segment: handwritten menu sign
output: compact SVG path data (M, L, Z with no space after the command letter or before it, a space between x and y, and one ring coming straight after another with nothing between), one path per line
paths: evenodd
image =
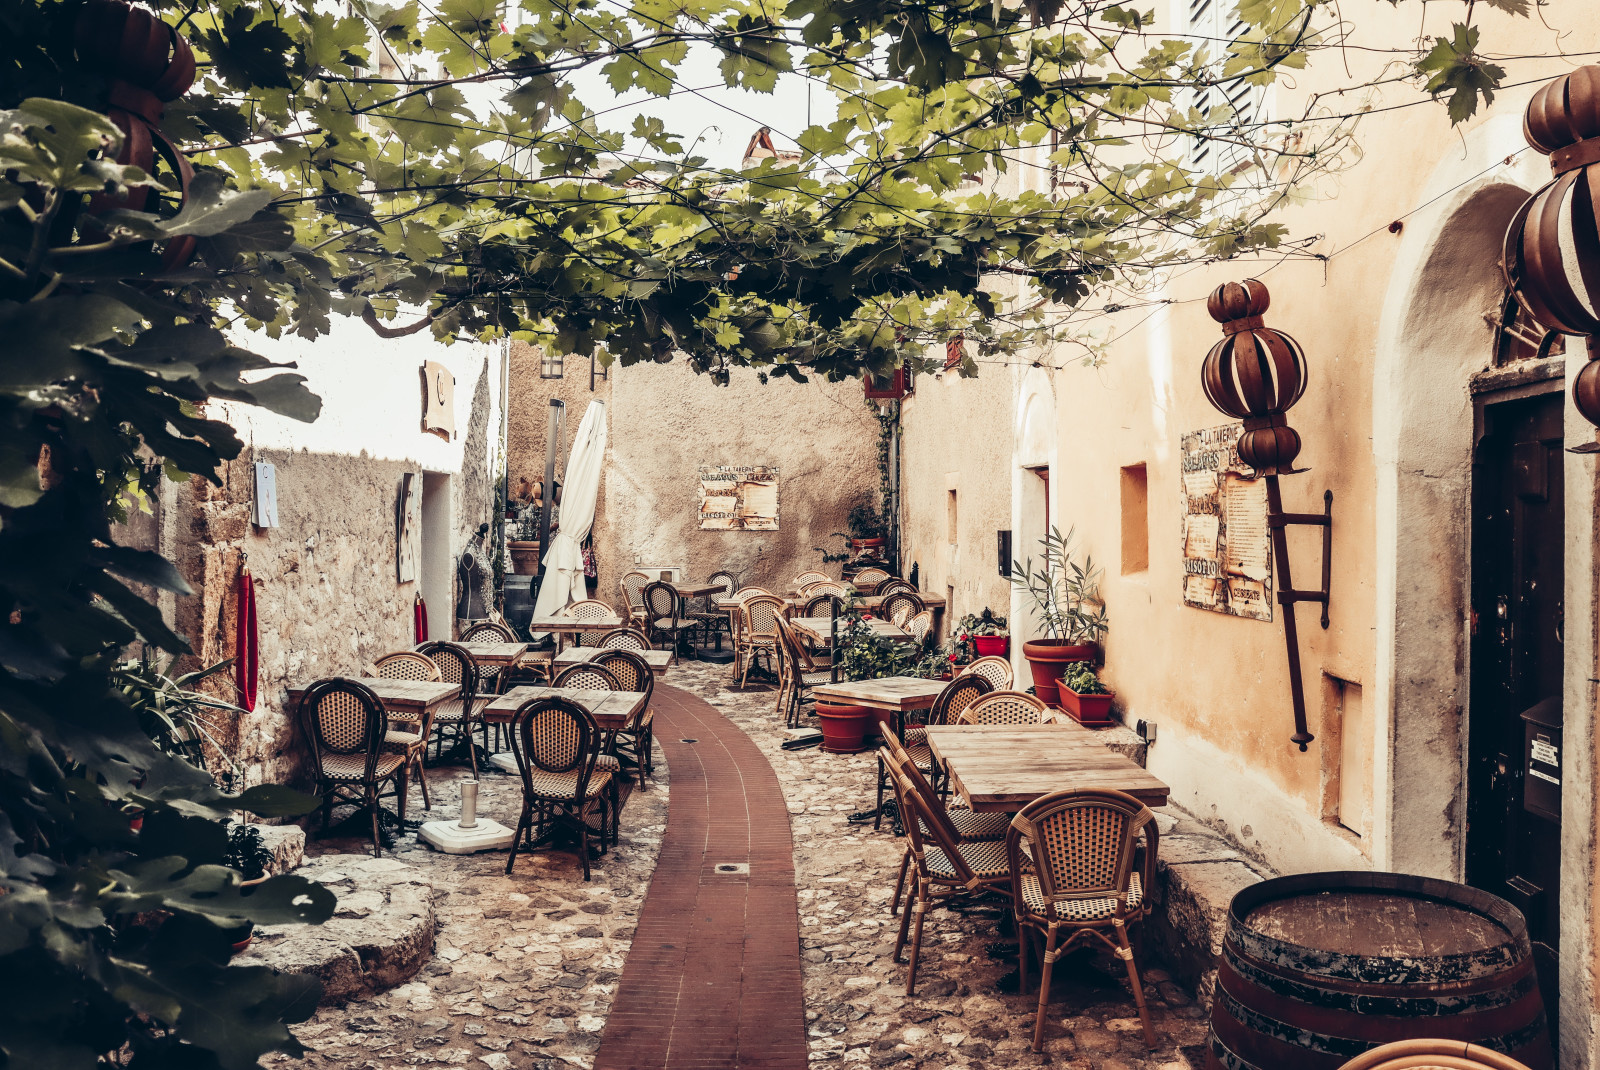
M702 530L749 530L772 531L779 529L778 489L779 468L775 466L737 466L701 464L699 468L699 525Z
M1184 434L1181 441L1181 489L1183 525L1183 601L1187 606L1265 621L1272 621L1272 575L1265 481L1240 459L1235 447L1243 426L1237 422Z

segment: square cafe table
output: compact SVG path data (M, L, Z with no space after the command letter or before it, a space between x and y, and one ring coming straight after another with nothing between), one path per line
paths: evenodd
M600 648L592 647L570 647L556 655L553 660L553 669L557 672L571 665L587 663L591 657L600 652ZM670 651L662 650L648 650L642 651L630 649L626 651L635 654L644 659L651 669L654 675L659 676L665 673L672 655Z
M795 617L788 621L789 625L806 637L823 644L831 643L834 619L825 617ZM894 639L910 639L909 633L888 622L874 618L865 622L875 635ZM839 618L841 631L845 625L845 618Z
M1112 789L1124 792L1153 808L1166 805L1170 788L1131 759L1105 748L1091 731L1075 724L1056 723L1033 726L992 726L958 725L930 726L927 731L928 744L959 793L975 812L1016 812L1040 796L1070 789Z
M593 619L583 620L572 617L556 616L531 618L527 624L527 631L531 634L550 632L555 633L563 637L594 631L607 631L624 626L626 622L620 617L614 615Z
M907 712L930 708L949 682L915 677L897 676L864 681L836 682L817 686L811 690L818 701L831 700L844 704L864 706L890 716L877 718L891 723L897 735L902 735Z
M370 677L355 677L356 681L369 687L382 702L386 713L392 720L421 721L427 711L436 708L451 699L460 697L461 687L460 683L397 680ZM310 685L288 689L291 707L297 707Z
M494 667L501 667L511 664L529 649L530 644L523 642L463 642L458 644L469 653L478 664Z
M725 589L723 583L705 583L697 584L685 582L668 583L678 594L683 599L698 597L721 592Z
M567 699L584 708L594 719L598 728L605 732L614 732L624 727L629 719L645 703L646 695L641 692L618 692L570 688L553 688L537 686L518 686L492 700L481 712L482 719L489 723L509 724L517 709L530 700L537 698L556 697Z

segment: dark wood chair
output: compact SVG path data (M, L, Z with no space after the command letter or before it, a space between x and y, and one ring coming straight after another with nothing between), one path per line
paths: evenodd
M634 763L640 789L646 789L646 775L653 771L652 754L652 726L653 712L650 703L654 685L654 675L648 663L633 650L612 649L599 652L590 660L593 665L608 670L617 681L619 690L642 693L647 697L626 725L614 734L609 749L617 758L630 760Z
M299 707L300 726L312 759L315 793L322 797L322 828L327 831L333 806L341 802L357 803L370 813L374 856L383 854L379 834L379 809L383 783L393 781L401 814L405 810L407 754L384 749L387 715L380 698L364 684L344 677L320 680L306 690Z
M434 716L436 758L442 758L445 734L450 734L452 747L465 743L473 776L477 777L476 754L472 734L476 726L483 725L485 750L489 744L487 726L477 717L480 700L477 664L468 651L453 642L433 641L422 645L418 650L438 663L443 681L459 685L459 696L441 704Z
M598 649L620 649L640 651L648 651L652 649L649 639L638 627L629 627L625 626L602 633L595 642Z
M680 600L676 589L666 582L656 581L644 587L643 596L648 626L647 634L653 638L662 638L668 645L674 664L678 659L678 649L681 638L701 626L698 621L681 618Z
M591 878L589 859L590 815L600 808L602 851L607 838L606 810L610 804L612 773L595 768L600 754L601 735L592 718L581 706L561 698L538 698L525 703L515 712L512 728L512 749L523 784L524 801L505 870L510 875L519 849L530 849L547 832L563 826L577 832L585 882Z
M936 786L942 785L943 776L927 740L927 725L948 725L967 708L992 689L986 680L975 675L965 674L951 681L936 698L922 723L904 724L902 738L898 741L905 750L909 761ZM877 793L878 813L874 823L875 829L881 828L885 789L892 788L892 780L887 767L879 760Z

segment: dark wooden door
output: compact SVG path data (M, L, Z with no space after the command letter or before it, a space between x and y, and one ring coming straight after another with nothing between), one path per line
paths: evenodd
M1474 464L1472 550L1471 689L1466 857L1468 883L1509 899L1527 915L1552 1029L1557 1001L1555 970L1559 945L1559 901L1561 741L1560 735L1563 662L1564 511L1562 425L1563 395L1556 393L1486 405Z

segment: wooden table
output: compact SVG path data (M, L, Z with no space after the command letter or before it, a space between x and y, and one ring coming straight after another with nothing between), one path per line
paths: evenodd
M932 680L915 677L896 676L872 680L829 683L816 686L812 691L818 699L829 699L844 704L859 705L886 712L902 715L906 712L930 708L938 696L948 685L948 681Z
M703 596L721 592L725 589L725 585L721 583L692 584L686 582L668 583L677 593L679 597L684 599Z
M399 680L372 677L354 677L356 681L367 686L378 696L391 720L420 721L426 712L454 698L460 697L462 686L458 683ZM290 687L289 694L291 706L296 708L309 687Z
M558 672L567 666L586 663L596 654L600 652L600 648L590 647L571 647L557 654L553 660L554 671ZM658 676L664 674L669 664L672 652L663 650L654 650L640 651L631 649L626 652L638 655L646 661L653 673Z
M628 721L643 705L647 696L641 692L602 691L593 689L555 688L536 686L518 686L495 698L482 710L481 715L487 723L510 724L517 709L530 700L538 698L557 697L572 701L589 712L602 731L613 732L624 727Z
M511 664L529 649L530 644L515 642L463 642L457 644L467 651L478 664L494 667L502 667Z
M964 800L977 812L1015 812L1040 796L1063 790L1096 788L1123 791L1151 807L1165 806L1170 788L1138 764L1100 744L1093 731L1074 724L1057 723L1023 727L960 725L930 726L927 731L930 747Z
M907 592L915 595L925 608L935 611L936 615L945 608L947 603L945 597L917 592ZM870 596L861 596L856 599L857 604L863 608L870 610L874 610L881 606L887 596L872 595Z
M560 635L563 641L568 634L574 635L592 631L606 631L621 627L626 623L622 618L613 615L594 619L582 619L560 616L531 618L527 624L527 630L530 634L550 632Z
M796 617L789 620L789 625L804 636L824 645L831 643L834 618L814 618ZM910 639L909 633L885 621L873 619L865 622L875 635L895 639ZM842 631L847 623L846 617L839 619L839 626Z

